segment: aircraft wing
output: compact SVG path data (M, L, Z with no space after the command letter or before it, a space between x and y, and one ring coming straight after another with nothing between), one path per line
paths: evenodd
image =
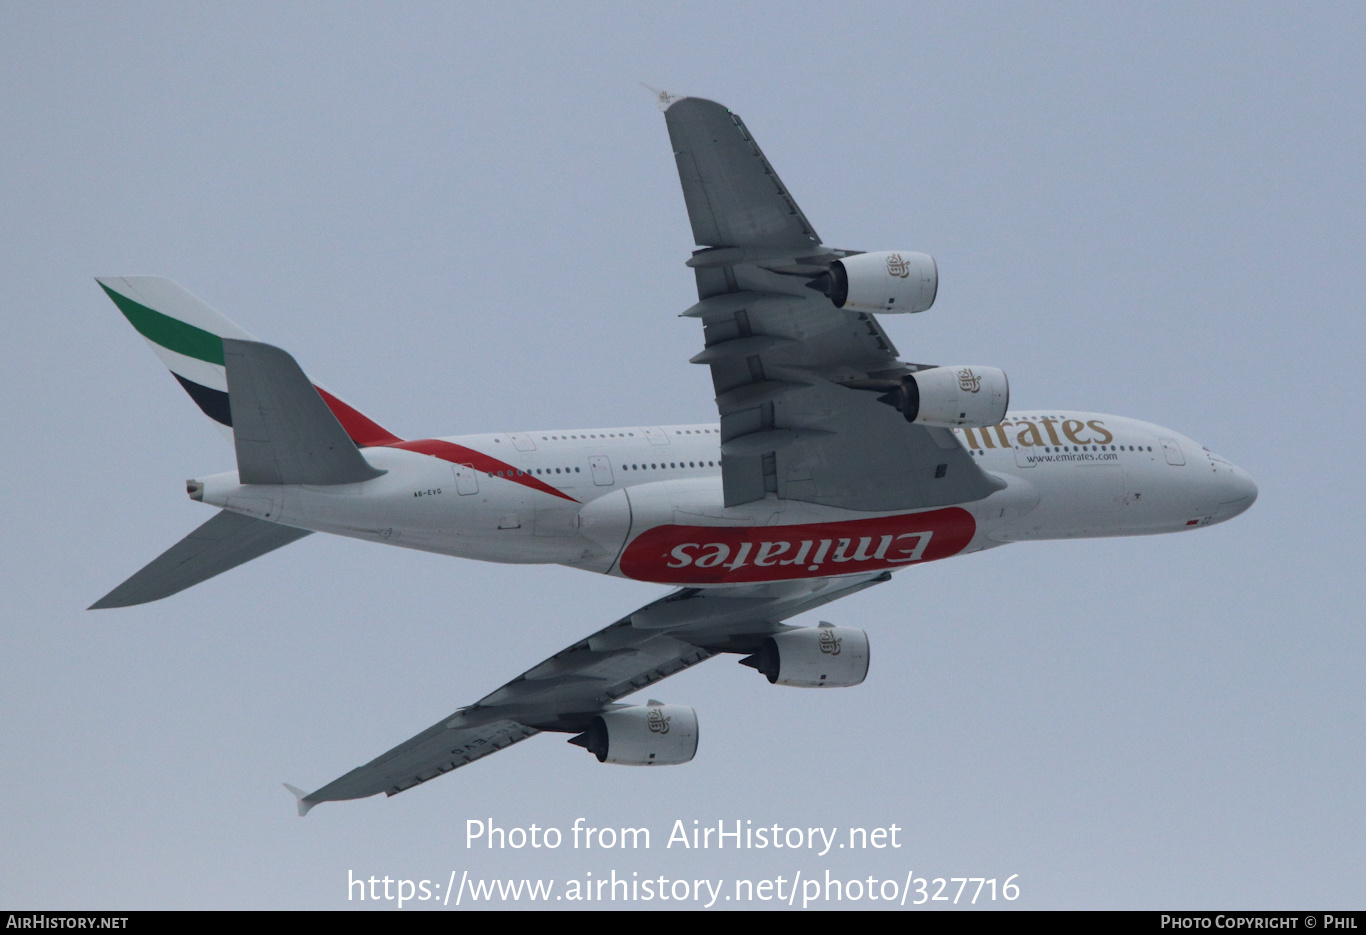
M576 734L584 731L597 716L618 706L617 700L723 652L751 653L764 638L784 628L781 621L890 578L889 572L861 576L807 580L722 589L680 589L632 613L554 655L472 705L460 709L419 734L310 794L288 787L297 795L300 816L321 802L363 798L382 792L391 796L544 731Z
M780 497L863 511L917 509L971 501L987 496L1004 484L982 471L950 430L909 424L896 409L878 401L879 392L919 366L903 363L873 314L840 308L806 284L826 272L834 261L858 252L826 248L740 119L720 104L696 98L668 98L665 115L697 249L687 263L695 270L699 301L682 315L702 319L706 348L691 361L710 366L721 424L725 505L734 506L774 493Z

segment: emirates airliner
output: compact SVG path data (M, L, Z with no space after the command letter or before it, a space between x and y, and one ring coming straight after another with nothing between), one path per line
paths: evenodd
M549 563L670 586L671 591L568 647L365 765L309 793L291 786L301 816L317 803L401 792L541 732L560 732L603 762L646 766L687 763L697 749L698 719L692 707L625 698L704 660L731 652L776 685L835 688L860 684L869 670L869 636L852 626L787 626L790 618L889 579L896 570L1021 541L1183 532L1231 519L1252 506L1258 488L1236 465L1176 431L1127 417L1070 410L1010 411L1007 375L981 364L926 365L902 361L877 316L923 312L933 305L939 282L935 260L919 252L835 250L822 242L738 116L712 101L659 94L692 228L698 301L682 313L702 324L701 347L690 362L711 369L719 422L552 429L402 440L309 378L286 351L261 342L166 278L101 277L100 285L206 416L220 425L235 449L236 469L187 481L188 496L219 512L95 604L95 608L126 607L164 598L317 531L492 563Z

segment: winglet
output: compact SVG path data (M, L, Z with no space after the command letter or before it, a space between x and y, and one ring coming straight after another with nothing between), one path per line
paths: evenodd
M672 104L678 100L682 99L683 95L675 95L670 92L652 87L644 82L640 84L657 97L659 109L666 112Z
M299 818L305 817L311 808L319 803L307 801L307 794L301 789L287 783L281 783L296 799Z

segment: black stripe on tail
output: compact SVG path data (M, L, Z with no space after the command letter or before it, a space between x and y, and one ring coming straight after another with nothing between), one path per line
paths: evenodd
M228 393L209 388L186 379L178 374L171 373L204 413L212 419L226 426L232 427L232 419Z

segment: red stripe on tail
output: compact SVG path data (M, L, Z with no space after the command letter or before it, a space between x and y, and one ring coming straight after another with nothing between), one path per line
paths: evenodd
M314 387L352 440L360 447L368 447L392 445L402 440L364 415L321 388Z

